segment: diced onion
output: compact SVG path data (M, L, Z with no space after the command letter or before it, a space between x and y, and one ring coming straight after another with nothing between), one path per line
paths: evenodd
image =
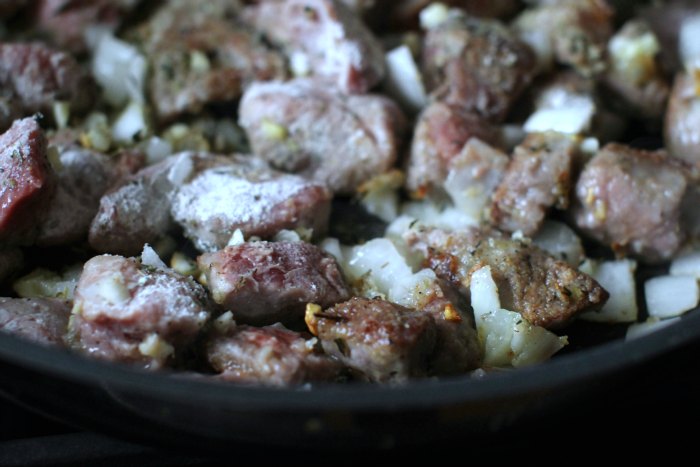
M407 45L402 45L386 53L387 74L385 84L387 93L412 112L416 112L423 108L428 101L420 70L416 64L410 49Z
M658 276L648 280L645 284L645 296L648 312L650 316L660 318L666 318L680 315L696 307L700 299L700 290L697 279L691 276Z
M636 322L638 314L638 310L636 298L636 288L635 273L637 264L634 260L624 259L615 261L605 261L599 262L591 260L586 261L579 269L592 276L605 289L609 292L610 296L608 300L599 312L589 312L581 315L581 319L598 322L619 323Z
M147 69L147 62L144 56L132 45L116 38L111 34L103 34L98 41L96 49L93 56L92 71L97 82L102 86L105 97L109 103L115 106L119 106L130 100L144 104L144 86Z

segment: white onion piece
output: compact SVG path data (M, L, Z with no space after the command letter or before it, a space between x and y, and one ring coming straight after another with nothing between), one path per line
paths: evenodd
M569 343L566 336L561 337L543 328L529 323L518 313L500 308L500 303L497 287L491 275L490 267L486 266L474 271L471 277L470 286L471 302L475 317L475 322L479 339L483 346L484 354L484 367L520 367L534 364L547 360L555 353Z
M409 110L415 112L423 108L427 103L427 96L420 71L408 46L402 45L388 52L385 57L387 68L385 87L388 94L395 99Z
M700 289L696 278L691 276L658 276L648 280L645 284L645 296L648 312L651 317L664 318L678 316L696 307L700 299Z
M678 41L679 49L679 53L682 61L688 71L695 69L700 70L700 14L696 14L684 20L681 25Z
M580 239L574 231L564 223L546 219L542 226L532 238L535 245L551 254L553 256L564 261L573 266L577 267L584 258L584 250Z
M146 110L142 104L132 101L126 107L112 125L112 139L118 143L129 144L133 143L146 137L150 131L150 126Z
M128 43L116 38L110 33L100 34L93 57L92 72L95 79L103 89L105 97L109 103L115 106L120 106L128 100L144 103L144 86L147 70L147 61L137 48Z
M141 262L143 265L152 267L161 270L165 271L169 270L168 266L162 261L158 254L150 245L146 243L143 248L141 256Z
M689 253L678 257L673 260L670 266L670 274L676 276L692 276L700 279L700 252L695 252Z
M637 265L635 261L627 259L613 261L605 261L599 262L588 259L579 269L591 276L611 295L608 300L599 312L590 312L582 314L580 318L588 321L614 323L623 323L636 322L638 315L638 308L636 298L636 288L635 273Z

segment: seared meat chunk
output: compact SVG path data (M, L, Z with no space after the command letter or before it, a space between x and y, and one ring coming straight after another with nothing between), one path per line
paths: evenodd
M380 299L370 299L356 297L325 310L313 313L313 317L306 320L313 323L313 330L320 340L325 351L372 382L404 382L411 377L422 377L428 375L428 363L435 346L437 332L434 318L428 313L417 311Z
M70 321L68 338L72 347L91 356L105 360L137 364L148 369L158 369L174 361L187 346L192 343L209 318L209 302L205 289L189 277L185 277L168 270L142 265L138 259L107 255L93 257L86 263L75 291L73 314Z
M377 174L388 171L394 165L400 145L400 137L406 121L395 103L384 97L376 95L344 96L318 86L307 80L296 80L288 83L258 83L251 86L244 95L240 106L239 123L246 131L254 153L265 159L275 168L298 173L328 185L337 194L353 194L358 186Z
M529 323L548 328L554 328L565 324L580 312L597 310L602 307L609 295L595 280L564 262L556 259L528 242L507 238L497 233L474 229L456 232L447 232L439 229L427 228L417 231L413 230L406 233L406 239L413 250L421 252L426 257L426 262L441 278L468 290L472 272L486 265L490 266L494 280L498 287L502 308L520 313Z
M69 102L71 113L78 114L88 109L92 103L94 86L90 78L73 57L64 52L53 49L41 43L0 43L0 87L2 91L0 98L0 131L8 128L15 119L40 112L47 116L52 115L52 106L57 101Z
M3 244L14 243L30 243L33 239L36 228L41 221L41 214L54 193L55 185L55 175L48 162L46 150L46 137L34 118L27 118L14 122L9 130L0 135L0 240Z
M611 143L602 148L585 167L576 185L576 202L574 210L577 225L589 235L612 248L619 254L632 254L647 262L669 260L684 241L685 233L680 221L681 206L688 185L686 172L663 151L652 152L634 149L621 144Z
M281 54L269 49L256 34L237 20L238 2L220 1L202 3L198 2L169 1L139 32L147 56L151 61L150 95L158 117L162 120L170 120L184 113L197 113L208 103L232 101L240 96L243 88L253 81L285 78L285 62Z
M96 251L132 255L138 254L145 243L154 242L167 233L173 225L170 210L172 194L177 188L181 171L189 171L193 155L189 153L182 153L165 159L159 163L141 170L112 189L100 199L99 208L90 226L89 235L89 243Z
M679 73L675 79L669 100L665 120L664 136L667 148L671 156L683 160L690 164L695 172L700 171L700 86L696 80L700 78L695 78L685 73Z
M249 326L237 326L223 335L216 335L208 340L206 346L207 361L219 373L218 377L224 380L238 383L261 384L272 386L293 386L311 382L336 380L344 368L339 362L324 354L318 347L316 339L307 339L301 334L287 329L279 324L260 328Z
M47 212L39 227L39 231L36 243L42 246L59 245L71 243L86 239L92 221L98 210L101 197L113 183L117 180L118 172L111 158L103 154L81 148L76 146L59 149L60 166L57 171L57 185L55 193L48 205Z
M413 196L421 197L436 188L441 187L448 173L452 161L462 150L465 144L472 138L477 138L486 143L492 144L499 138L496 128L478 115L464 111L459 106L451 105L440 102L434 102L424 109L418 119L413 137L410 155L407 165L407 178L406 185Z
M24 261L24 255L21 249L17 248L3 248L0 251L0 281L3 281L17 272L22 268Z
M36 298L27 299L21 298L0 298L0 331L10 333L43 345L63 346L71 309L71 303L65 300Z
M175 221L183 227L185 235L192 240L199 251L213 251L225 248L235 230L240 229L246 238L252 236L270 238L282 229L311 228L315 236L321 236L326 231L330 210L331 193L325 186L295 175L281 173L271 169L262 160L252 157L240 156L236 158L230 158L227 164L211 167L198 172L173 195L172 206L172 215Z
M460 15L453 15L446 21L427 31L422 54L422 65L427 88L434 98L459 107L464 111L475 113L497 123L505 118L513 103L530 82L534 74L535 56L528 46L521 42L500 22Z
M303 76L308 74L334 85L342 91L349 93L365 93L382 79L384 72L384 55L380 43L364 25L358 15L340 0L262 0L250 8L246 12L249 21L273 43L281 47L288 56L293 70L297 76Z
M475 327L473 313L456 287L443 280L438 280L433 293L420 311L424 312L432 316L436 325L436 331L435 346L429 358L429 373L434 376L462 374L479 367L482 362L482 350Z
M112 30L117 29L126 15L138 4L138 0L96 0L86 1L64 0L35 0L35 10L34 27L54 44L73 53L81 53L86 51L85 31L90 27L98 26Z
M235 321L258 325L271 324L279 321L293 323L302 321L306 303L315 303L328 307L350 298L350 293L335 259L329 254L314 245L303 242L267 242L261 241L229 246L219 252L202 254L198 259L199 268L205 275L207 284L215 301L234 313Z
M527 236L534 234L540 227L549 208L554 207L562 210L568 208L572 181L572 172L575 155L578 145L574 137L560 132L531 133L515 150L513 156L499 187L494 194L491 209L491 222L500 229L509 232L520 230Z

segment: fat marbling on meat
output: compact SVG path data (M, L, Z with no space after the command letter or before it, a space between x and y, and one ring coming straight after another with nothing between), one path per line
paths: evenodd
M94 84L86 72L71 55L38 42L30 43L17 43L5 42L0 44L0 86L4 90L0 99L0 131L8 128L15 119L25 117L41 111L47 117L52 115L52 107L57 100L69 103L72 114L78 114L88 109L93 102Z
M240 325L222 334L216 334L206 341L206 355L208 363L218 373L217 377L226 381L247 384L260 384L272 386L295 386L305 383L323 381L333 381L340 377L344 367L337 361L324 354L320 349L315 338L307 339L300 333L287 329L280 324L270 326L260 327Z
M64 346L64 337L66 333L71 309L71 303L65 300L45 298L0 298L0 331L7 332L21 337L35 343L54 346Z
M574 206L574 214L578 227L592 237L613 249L616 253L634 255L647 262L656 262L671 259L681 245L685 237L685 230L680 220L681 207L688 188L687 171L664 151L647 151L635 149L622 144L610 143L602 148L584 168L576 186L576 202Z
M170 270L143 265L138 259L101 254L86 262L74 294L74 304L67 338L72 348L78 351L103 360L135 364L148 369L158 369L173 363L197 337L209 318L211 305L205 290L191 278L180 275Z
M259 241L234 245L213 253L206 253L198 257L198 266L205 276L207 285L215 301L228 310L232 311L237 322L259 325L272 324L279 321L293 323L302 321L307 303L316 303L326 307L350 298L350 293L336 260L317 246L304 242L271 242Z
M344 95L319 86L305 78L284 83L278 82L256 83L247 90L241 101L239 112L239 123L246 130L253 152L268 161L272 166L285 171L294 172L326 184L337 194L354 194L359 185L376 175L387 171L393 166L398 156L405 120L398 106L386 97L375 95Z
M47 157L47 144L45 134L34 118L27 118L20 120L16 120L8 130L0 136L0 241L4 244L20 243L25 244L32 242L42 218L42 214L54 193L55 187L55 176Z
M359 16L340 0L262 0L245 12L249 22L272 42L285 50L292 67L298 76L310 75L347 93L365 93L380 81L384 74L384 54L380 43L365 26Z
M609 295L595 280L566 263L555 258L527 241L509 238L496 231L483 230L476 228L453 232L427 227L408 231L405 235L409 248L424 255L426 264L441 278L468 293L472 272L486 265L491 267L492 274L498 288L502 307L521 314L531 324L551 328L563 326L579 313L601 309Z
M428 376L429 360L435 346L437 332L434 318L428 313L414 310L385 300L355 297L326 309L313 312L311 318L307 317L307 323L312 322L313 331L318 337L326 353L335 357L368 381L401 383L411 378Z

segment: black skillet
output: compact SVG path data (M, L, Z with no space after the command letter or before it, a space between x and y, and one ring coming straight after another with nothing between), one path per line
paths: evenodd
M163 373L148 373L123 366L93 361L66 351L44 348L9 335L0 334L0 392L8 398L66 422L131 440L210 452L225 452L233 442L261 443L281 447L360 447L373 448L431 442L474 434L494 433L563 411L586 398L593 398L602 391L611 391L629 372L658 357L700 338L700 311L694 310L675 323L652 334L627 342L619 338L603 344L557 356L548 362L528 368L492 373L480 378L468 376L415 382L396 387L361 384L340 384L297 389L246 387Z

